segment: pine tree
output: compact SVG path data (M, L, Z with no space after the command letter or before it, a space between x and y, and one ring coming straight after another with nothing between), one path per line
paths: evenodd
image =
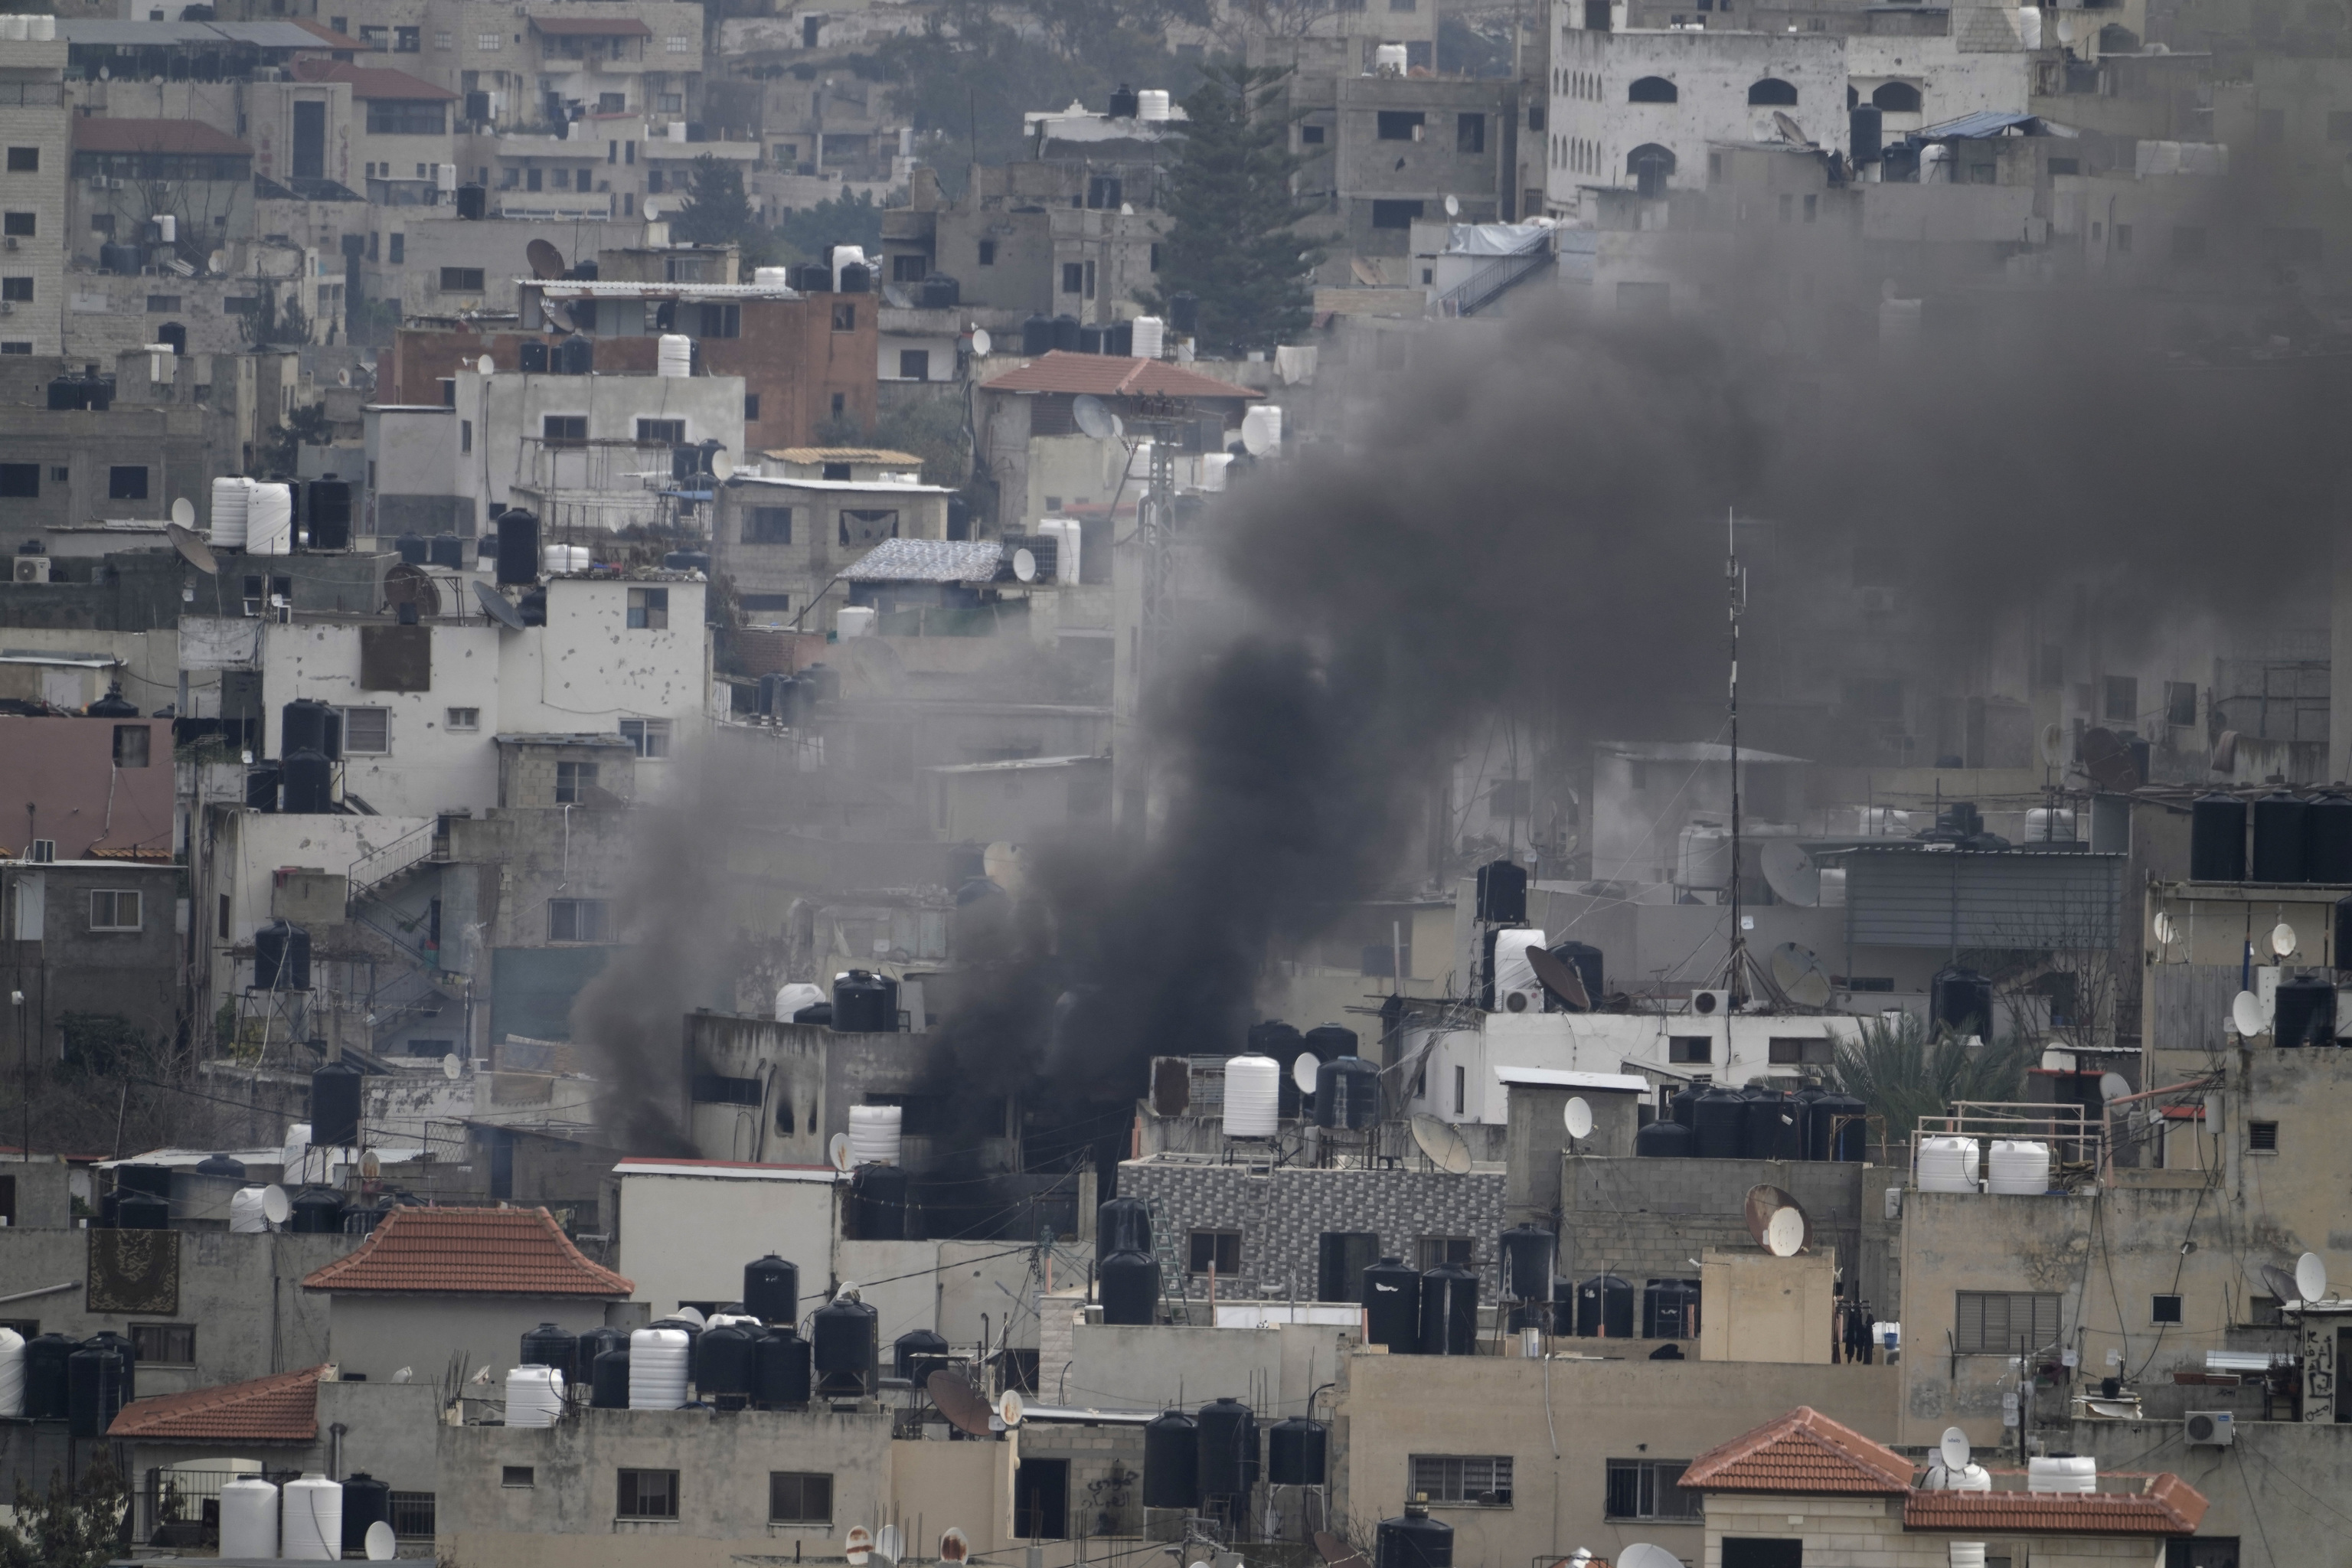
M731 242L743 243L759 230L744 189L740 169L706 153L697 157L693 165L692 184L687 202L669 216L669 227L674 239L698 245L721 245Z
M1228 351L1271 347L1304 329L1310 316L1309 274L1320 257L1293 231L1304 211L1292 191L1292 180L1303 162L1288 149L1288 122L1279 108L1286 69L1244 67L1211 67L1201 88L1185 99L1184 143L1161 204L1173 220L1160 273L1161 304L1175 293L1191 292L1200 300L1199 340L1207 348Z

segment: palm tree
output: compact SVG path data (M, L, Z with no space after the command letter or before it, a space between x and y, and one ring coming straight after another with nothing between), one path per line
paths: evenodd
M1920 1119L1942 1114L1953 1101L2015 1101L2020 1096L2035 1042L2015 1035L1976 1045L1939 1026L1932 1035L1917 1017L1904 1014L1864 1021L1859 1037L1840 1046L1834 1072L1841 1089L1864 1101L1871 1118L1884 1121L1886 1154L1907 1145Z

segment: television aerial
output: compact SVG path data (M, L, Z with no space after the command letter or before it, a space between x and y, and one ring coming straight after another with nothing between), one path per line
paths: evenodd
M218 573L218 562L208 544L175 518L178 508L189 504L184 500L174 503L175 521L168 524L165 531L175 552L193 567L208 576Z
M1454 1174L1466 1174L1472 1168L1472 1155L1466 1141L1457 1129L1439 1117L1419 1112L1411 1120L1412 1140L1437 1170Z
M986 329L975 327L971 333L971 353L978 357L987 357L992 351L992 338Z
M1024 584L1033 583L1037 579L1038 570L1036 559L1033 552L1025 548L1014 550L1012 561L1012 565L1014 577Z
M1320 1060L1310 1053L1303 1052L1294 1061L1291 1073L1294 1083L1302 1094L1310 1095L1315 1092L1320 1064Z
M1566 1131L1572 1140L1581 1140L1591 1135L1595 1122L1590 1103L1580 1097L1570 1097L1564 1108L1563 1120Z
M564 258L556 246L544 238L532 238L526 247L527 259L535 279L551 280L562 279L566 269Z
M1526 955L1530 967L1542 985L1564 1004L1580 1011L1590 1011L1593 1005L1577 967L1539 946L1529 944Z
M2243 1038L2252 1039L2263 1034L2269 1026L2265 1012L2257 995L2252 991L2241 991L2231 1004L2231 1021L2238 1034Z
M1073 400L1073 416L1081 432L1087 437L1098 439L1113 437L1118 432L1115 419L1109 409L1100 397L1088 394L1081 394Z
M2274 954L2283 959L2294 953L2299 945L2298 936L2292 925L2282 921L2273 929L2270 935L2270 945Z
M1801 943L1788 941L1776 946L1768 956L1768 966L1774 983L1792 1004L1806 1006L1825 1006L1831 1001L1833 990L1830 977L1817 954Z
M2315 1253L2305 1252L2295 1266L2294 1278L2300 1299L2307 1303L2322 1301L2327 1299L2327 1271L2323 1259Z
M283 1225L290 1216L290 1201L282 1185L271 1184L264 1188L262 1197L262 1208L265 1221L273 1225Z
M850 1151L847 1133L835 1133L828 1144L828 1158L836 1170L845 1173L851 1169Z
M1776 1186L1759 1184L1749 1190L1745 1200L1743 1217L1748 1232L1759 1246L1774 1256L1787 1258L1805 1250L1810 1243L1810 1219L1795 1196Z
M1766 881L1775 895L1784 902L1801 907L1820 907L1822 900L1821 868L1799 844L1788 839L1770 839L1764 843L1759 858Z

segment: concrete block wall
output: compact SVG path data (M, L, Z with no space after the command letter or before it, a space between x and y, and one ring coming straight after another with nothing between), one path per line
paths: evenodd
M1568 1156L1563 1163L1560 1264L1562 1277L1577 1279L1611 1271L1639 1284L1648 1278L1696 1278L1688 1261L1710 1247L1737 1252L1754 1248L1744 1217L1746 1195L1757 1184L1775 1185L1795 1196L1811 1220L1816 1247L1833 1246L1842 1268L1861 1257L1860 1208L1866 1184L1859 1163L1589 1157Z
M1141 1475L1143 1458L1143 1428L1135 1426L1095 1426L1057 1423L1039 1423L1023 1427L1018 1439L1022 1460L1067 1460L1067 1528L1074 1536L1134 1536L1142 1533ZM1052 1399L1050 1385L1040 1397Z

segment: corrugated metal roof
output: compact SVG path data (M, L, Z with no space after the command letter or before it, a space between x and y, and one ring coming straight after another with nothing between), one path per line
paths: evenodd
M1730 763L1731 747L1720 742L1600 742L1596 749L1627 760L1648 763ZM1744 747L1739 752L1740 763L1799 763L1805 759Z
M1847 870L1847 937L1855 945L1916 948L2109 949L2117 942L2123 855L2040 852L2032 849L1935 851L1924 847L1857 847L1836 856Z
M1923 140L1959 139L1979 139L1999 135L2013 127L2024 127L2030 135L2040 128L2040 117L2022 113L1980 110L1926 128L1916 133Z
M845 580L857 582L985 583L995 579L1004 559L1001 543L995 541L976 542L895 539L880 542L859 561L840 574Z

